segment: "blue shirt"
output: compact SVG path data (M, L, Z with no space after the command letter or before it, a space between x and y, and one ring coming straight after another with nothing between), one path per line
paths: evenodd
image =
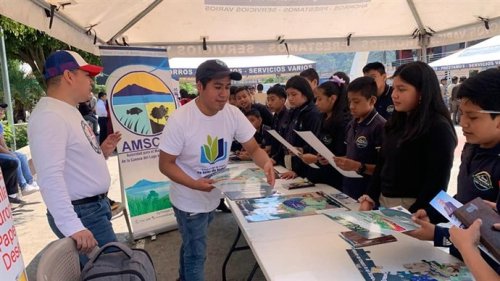
M382 144L384 126L386 121L374 108L371 113L362 121L359 124L357 120L352 120L347 127L346 143L347 147L346 157L353 160L366 164L376 164L378 156L378 151ZM362 178L352 178L344 177L343 184L343 192L355 199L358 198L366 192L371 180L371 176L365 174Z

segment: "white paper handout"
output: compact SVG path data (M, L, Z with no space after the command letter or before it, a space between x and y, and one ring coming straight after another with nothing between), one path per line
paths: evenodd
M226 195L230 200L236 200L267 197L274 194L276 190L273 189L265 180L265 174L263 170L259 168L248 168L240 166L234 166L221 170L206 177L214 180L213 185Z
M297 156L299 156L302 154L297 148L292 145L287 141L275 130L268 130L266 131L270 134L288 149L292 153ZM309 164L309 166L310 166L317 169L320 167L315 164Z
M363 177L354 171L346 171L341 169L337 166L333 160L334 155L316 136L310 131L300 131L294 130L297 134L322 156L327 159L330 164L344 176L352 178L359 178Z

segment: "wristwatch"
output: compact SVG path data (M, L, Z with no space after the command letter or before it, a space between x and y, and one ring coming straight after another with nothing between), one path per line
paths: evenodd
M356 171L359 175L363 175L365 172L367 167L366 167L365 163L360 162L362 163L361 164L357 171Z

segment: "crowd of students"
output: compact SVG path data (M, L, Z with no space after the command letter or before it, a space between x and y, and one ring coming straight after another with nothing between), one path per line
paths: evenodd
M328 81L318 85L319 77L313 68L289 79L285 85L276 85L267 90L267 105L257 104L252 100L252 89L248 87L231 87L231 80L242 80L241 74L230 70L221 60L208 60L199 66L196 73L196 85L199 95L174 112L165 127L160 141L159 170L172 180L170 197L182 239L179 272L179 280L204 280L204 264L206 257L207 230L222 195L213 185L210 175L223 169L228 165L227 149L231 141L237 141L231 146L239 159L251 159L264 170L268 183L274 186L275 176L273 165L283 165L291 170L282 178L305 177L315 182L328 184L359 200L361 210L402 205L412 212L414 221L422 227L408 234L419 239L434 240L436 245L453 245L449 252L463 259L477 280L499 280L500 267L496 262L482 255L478 248L481 220L477 221L467 229L446 229L436 225L443 220L430 206L429 202L439 191L447 189L457 138L449 113L442 98L438 79L433 69L423 62L413 62L398 67L393 76L393 87L386 83L387 75L382 63L370 63L363 68L364 76L350 82L346 73L336 72ZM48 208L47 217L52 230L60 237L73 237L80 252L85 253L116 239L110 223L111 213L110 202L106 195L109 188L110 178L105 159L112 154L121 138L120 132L111 133L100 145L90 126L77 109L77 104L89 100L92 80L103 68L87 64L76 52L57 51L47 58L44 68L44 76L48 85L47 96L41 99L33 113L28 129L30 144L43 198ZM499 210L500 155L500 69L489 69L464 81L458 90L460 123L467 142L462 152L456 199L464 204L477 197L488 201L492 208ZM311 131L336 155L333 159L326 159L314 151L294 131ZM265 132L272 128L300 151L294 155ZM345 178L329 165L330 160L343 170L357 172L362 178ZM319 169L312 168L310 164L319 165ZM500 224L492 226L500 231Z
M283 178L305 177L315 183L325 183L342 191L360 202L360 210L369 210L380 207L390 208L401 205L410 211L421 228L409 234L420 239L434 240L437 246L449 246L450 231L459 248L452 247L451 254L461 258L458 249L476 257L479 252L472 250L471 245L477 244L479 235L476 224L469 230L449 230L434 225L445 220L430 205L430 201L442 190L447 191L457 141L457 137L448 107L442 97L439 81L433 69L424 62L413 62L398 67L392 77L392 87L386 83L387 75L382 64L377 62L367 64L363 70L364 76L349 83L349 77L343 73L332 75L329 80L318 85L319 77L314 69L309 69L289 79L285 85L276 84L268 90L267 107L253 102L248 87L237 87L231 93L233 102L253 123L257 131L255 137L272 159L274 164L286 166L291 171L283 174ZM466 203L477 197L488 200L494 208L499 208L500 151L500 69L490 69L460 83L455 95L459 103L460 124L467 141L462 153L462 162L459 173L456 199L462 203ZM362 178L344 177L294 132L296 131L312 131L335 156L334 161L338 167L344 170L357 172ZM268 134L264 133L267 128L275 130L301 153L293 154ZM486 255L485 262L491 265L492 277L500 272L500 266ZM251 159L241 147L233 144L233 149L242 160ZM477 259L464 256L470 267L477 265L468 261ZM319 169L312 168L309 164L318 164ZM466 236L474 241L464 241ZM473 234L457 235L462 232Z

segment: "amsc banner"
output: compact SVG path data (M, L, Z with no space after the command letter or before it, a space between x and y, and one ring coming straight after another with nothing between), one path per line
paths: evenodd
M122 139L117 147L122 189L134 239L137 239L173 229L177 227L169 196L170 182L159 170L158 165L159 152L158 147L161 133L171 114L179 105L176 96L179 91L178 84L172 77L165 48L112 47L101 46L100 51L106 78L106 87L112 122L114 131L122 132Z
M2 281L23 281L28 280L25 270L24 264L18 239L14 223L11 206L8 199L8 195L1 170L0 171L0 253L1 257L0 276Z

